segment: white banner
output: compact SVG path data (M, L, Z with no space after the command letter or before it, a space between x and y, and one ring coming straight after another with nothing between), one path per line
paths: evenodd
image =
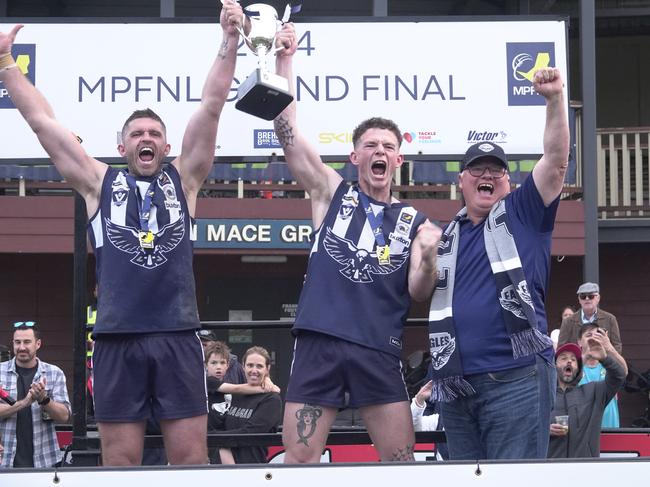
M121 469L100 468L88 469L62 468L56 474L53 470L11 469L0 470L0 484L4 487L89 487L139 487L143 485L161 487L196 486L296 487L307 485L311 487L327 487L363 485L371 484L375 487L390 487L421 484L491 487L518 487L524 484L528 487L548 487L549 483L555 482L574 485L586 480L598 479L598 485L608 486L623 485L627 487L646 486L650 472L650 465L647 459L610 461L528 461L517 463L456 463L440 462L408 464L392 463L365 464L278 465L235 466L221 465L177 468L169 467L156 467Z
M566 25L564 21L431 22L303 23L296 26L301 43L294 61L299 126L322 155L348 155L351 149L351 133L361 120L377 115L395 120L404 134L403 154L444 155L463 154L468 145L485 139L504 145L507 154L541 154L544 122L544 99L532 91L531 75L538 66L557 66L567 79ZM177 154L185 126L199 102L203 81L220 45L221 31L219 25L198 23L100 24L55 23L51 24L27 24L19 33L13 53L22 68L49 100L59 120L82 138L87 152L96 157L117 157L117 136L125 119L136 109L150 107L162 117L167 126L172 155ZM257 67L257 57L241 44L231 97L222 114L215 156L266 156L281 152L272 131L272 123L235 110L236 87ZM3 136L0 159L47 158L0 83L0 124ZM6 33L13 24L0 24L0 29Z

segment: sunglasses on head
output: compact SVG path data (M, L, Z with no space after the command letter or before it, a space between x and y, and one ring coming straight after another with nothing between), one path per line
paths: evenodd
M581 300L585 300L587 299L591 300L595 298L596 294L592 293L593 294L580 294L579 297Z

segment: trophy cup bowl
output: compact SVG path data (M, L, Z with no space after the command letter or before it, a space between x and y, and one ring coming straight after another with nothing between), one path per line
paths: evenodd
M289 83L287 79L270 72L268 68L269 59L276 50L274 46L279 24L277 12L273 7L265 4L252 4L245 8L248 22L245 22L245 27L248 31L248 36L242 29L240 32L249 48L258 58L258 66L238 88L238 100L235 105L237 109L244 112L269 121L274 119L294 100L289 90Z

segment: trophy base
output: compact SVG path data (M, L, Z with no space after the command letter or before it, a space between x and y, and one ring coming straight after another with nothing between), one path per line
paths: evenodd
M288 84L288 80L272 73L263 72L258 68L238 87L238 100L235 106L238 110L269 121L273 120L293 101L293 96L289 93Z

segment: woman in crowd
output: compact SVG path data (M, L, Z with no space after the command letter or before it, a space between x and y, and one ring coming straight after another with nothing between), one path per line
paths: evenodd
M282 401L280 395L276 392L261 392L257 394L241 394L233 393L230 406L223 416L223 430L233 434L267 433L275 432L282 419ZM248 386L261 387L270 376L270 355L264 348L255 346L247 350L243 358L243 363ZM220 449L221 463L267 463L267 448L260 446L247 446Z

